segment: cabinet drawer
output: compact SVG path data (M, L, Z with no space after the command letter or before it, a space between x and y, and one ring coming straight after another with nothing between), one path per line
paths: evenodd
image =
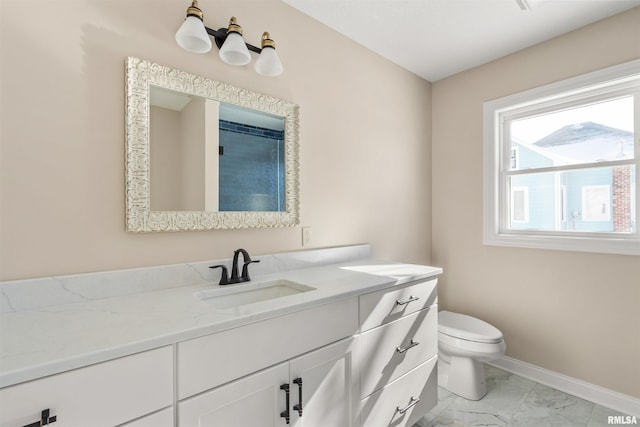
M11 427L27 425L40 419L41 411L48 408L51 416L57 416L57 422L52 426L67 427L109 427L123 423L172 405L173 401L173 352L171 346L133 355L17 385L0 390L0 427Z
M437 373L436 369L437 357L433 358L398 379L372 395L361 401L361 427L374 427L389 426L400 427L411 426L437 404Z
M182 399L212 388L243 376L354 334L358 327L358 313L357 299L356 297L270 319L184 342L178 345L178 397Z
M385 289L361 296L359 301L360 307L360 319L361 331L365 331L372 328L392 321L430 306L437 302L437 288L436 290L437 279L430 279L432 280L411 283L400 287L394 287L389 289Z
M433 306L371 330L362 334L361 339L362 351L361 398L368 395L408 372L437 354L437 306Z

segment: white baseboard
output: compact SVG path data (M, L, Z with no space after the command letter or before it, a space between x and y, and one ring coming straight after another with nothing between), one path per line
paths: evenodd
M630 396L583 381L512 358L505 356L503 358L489 362L487 364L564 392L597 404L620 412L626 415L640 416L640 399Z

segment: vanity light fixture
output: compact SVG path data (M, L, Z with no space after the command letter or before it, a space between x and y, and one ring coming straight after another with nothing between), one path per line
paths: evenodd
M207 53L212 47L210 36L214 38L216 45L219 49L219 57L227 64L240 66L248 64L251 60L250 51L258 53L259 57L255 64L255 69L258 74L266 76L276 76L282 74L283 68L275 49L275 43L270 37L268 32L263 33L260 48L245 42L242 36L242 29L234 16L230 19L228 27L215 30L205 26L203 20L203 12L198 6L198 0L193 0L191 6L187 9L186 18L176 33L175 38L178 45L184 49L194 53Z

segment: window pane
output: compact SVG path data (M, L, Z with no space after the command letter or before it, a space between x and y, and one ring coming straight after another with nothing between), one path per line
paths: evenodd
M622 166L539 173L529 173L509 177L510 193L510 220L509 229L515 230L600 232L613 233L633 233L636 229L635 214L636 210L635 187L635 166Z
M511 170L517 170L587 163L602 161L612 161L634 158L633 95L625 97L571 108L511 121L510 125L512 154L510 165Z

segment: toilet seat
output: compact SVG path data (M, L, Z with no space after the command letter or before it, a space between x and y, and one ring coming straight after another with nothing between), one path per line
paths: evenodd
M500 330L489 324L479 319L469 316L442 310L438 314L439 333L464 340L482 343L498 343L503 340L503 336Z

